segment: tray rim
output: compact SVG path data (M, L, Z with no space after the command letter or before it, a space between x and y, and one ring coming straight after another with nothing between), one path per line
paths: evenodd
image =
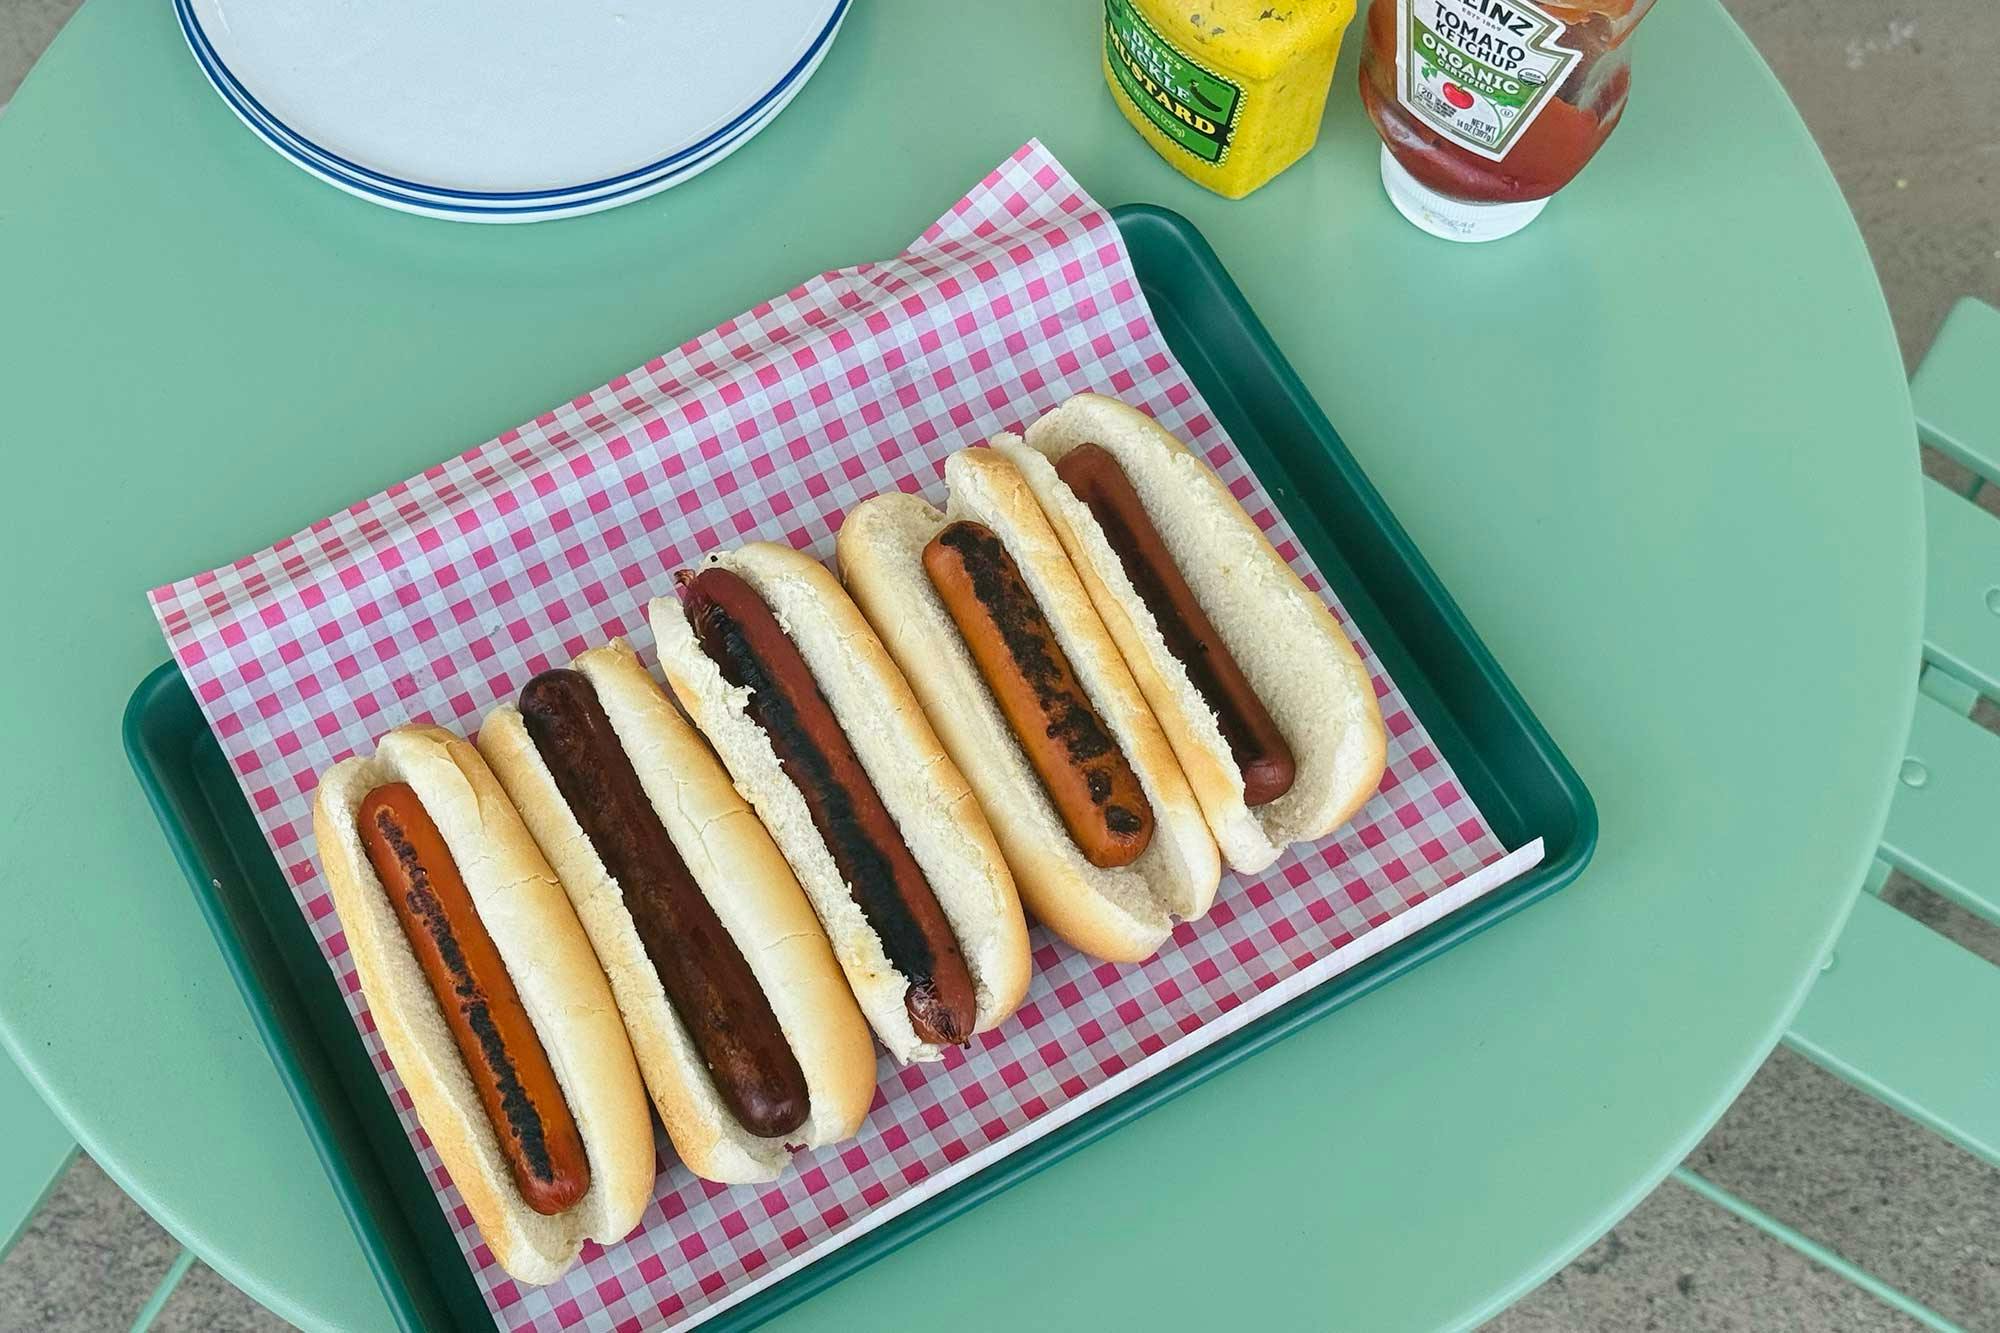
M1349 483L1525 738L1574 817L1568 841L1551 840L1546 858L1526 873L1377 953L887 1221L701 1322L704 1328L739 1333L764 1322L1222 1072L1575 881L1594 854L1599 834L1596 805L1580 776L1481 639L1317 406L1197 227L1169 208L1133 203L1109 210L1116 225L1165 226L1212 271L1223 299L1264 352L1281 385L1346 456ZM129 761L242 996L399 1327L415 1331L439 1326L422 1321L418 1305L436 1307L442 1294L412 1292L347 1158L368 1145L343 1143L316 1097L294 1042L313 1040L312 1032L288 1032L246 954L246 930L265 936L251 946L274 949L261 921L232 916L212 867L201 860L179 811L152 729L163 709L185 705L194 723L173 739L190 747L213 736L175 662L169 659L143 677L126 704L120 731ZM396 1165L372 1160L373 1169L389 1173Z

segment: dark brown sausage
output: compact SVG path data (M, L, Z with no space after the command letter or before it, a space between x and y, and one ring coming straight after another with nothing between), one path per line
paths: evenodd
M589 1169L583 1144L545 1051L493 941L478 915L451 853L412 787L396 782L370 791L360 804L358 819L363 844L454 1037L525 1202L538 1214L556 1215L577 1204L589 1187Z
M1153 832L1152 811L1137 776L1088 697L1025 580L999 538L985 525L962 520L948 525L928 543L922 556L926 572L966 643L979 670L1074 841L1093 865L1106 868L1128 865L1146 850Z
M784 770L797 789L863 915L882 940L889 963L910 980L904 1004L917 1034L928 1043L958 1045L970 1040L976 1019L976 991L949 922L801 654L754 589L731 571L713 568L677 575L688 619L702 648L732 685L750 690L747 714L765 731Z
M1118 460L1099 445L1087 443L1070 450L1056 465L1058 475L1093 514L1137 593L1155 619L1169 650L1187 672L1190 682L1217 717L1223 737L1244 779L1246 806L1264 806L1291 790L1296 774L1294 756L1280 731L1186 582Z
M693 877L647 795L589 679L576 670L560 669L540 674L526 685L518 702L527 731L583 831L621 891L645 951L730 1113L750 1132L767 1138L790 1134L807 1120L811 1104L804 1074L758 980Z

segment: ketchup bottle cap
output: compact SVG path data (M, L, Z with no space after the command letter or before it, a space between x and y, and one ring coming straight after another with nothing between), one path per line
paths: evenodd
M1386 144L1381 146L1380 171L1389 200L1407 220L1431 235L1458 242L1482 242L1501 238L1517 232L1538 216L1547 203L1547 198L1521 202L1469 202L1441 194L1420 183L1395 157Z

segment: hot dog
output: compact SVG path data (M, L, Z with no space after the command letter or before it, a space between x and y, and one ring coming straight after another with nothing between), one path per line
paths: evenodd
M777 839L827 930L863 1011L886 1046L901 1059L932 1059L1011 1013L1026 988L1026 930L1013 884L979 808L861 613L823 566L790 548L757 543L711 557L679 578L679 598L655 598L650 612L668 682Z
M907 678L987 813L1024 900L1041 922L1078 949L1119 962L1144 959L1160 948L1176 920L1200 917L1213 899L1221 870L1217 850L1170 747L1023 478L1009 461L991 449L967 449L946 460L949 509L942 514L915 495L878 495L850 511L836 540L842 577Z
M995 440L1027 481L1175 750L1227 861L1240 871L1262 870L1293 842L1318 839L1345 823L1378 787L1387 746L1369 674L1324 602L1307 589L1212 470L1150 417L1114 399L1084 393L1033 423L1025 441Z
M1117 867L1130 864L1144 851L1152 836L1152 813L1136 775L1096 712L1026 584L998 537L982 524L962 520L948 525L924 547L924 568L1068 830L1094 866Z
M314 834L339 921L370 1015L424 1131L502 1269L525 1283L553 1282L591 1239L609 1243L636 1227L651 1193L654 1153L645 1093L603 969L549 866L498 783L473 746L441 729L406 725L383 736L373 756L344 759L323 773L314 802Z
M766 1137L788 1135L806 1121L809 1107L805 1078L753 973L688 871L648 798L588 679L573 669L559 669L536 676L524 689L518 702L527 729L566 801L621 892L643 946L728 1108L749 1132Z
M478 743L552 864L611 979L612 990L655 1105L679 1156L695 1174L725 1183L767 1180L782 1172L794 1147L824 1145L855 1133L874 1091L874 1057L867 1030L826 939L788 866L711 753L675 709L628 646L616 640L528 681L517 703L499 706L482 724Z
M753 589L731 571L718 567L679 575L685 613L699 643L732 686L748 690L748 714L767 734L783 770L800 792L815 826L868 923L881 939L889 962L910 981L903 1002L919 1038L940 1045L963 1045L972 1035L976 1003L970 974L937 900L801 655Z
M1291 788L1297 771L1291 749L1190 588L1118 460L1100 445L1084 442L1056 461L1056 474L1096 520L1138 597L1152 616L1169 650L1216 718L1231 755L1243 775L1245 804L1253 808L1271 803Z
M464 1060L521 1194L533 1211L546 1216L561 1213L579 1201L590 1183L583 1145L548 1058L494 944L480 920L450 852L412 787L400 782L375 788L362 800L358 818L363 844Z

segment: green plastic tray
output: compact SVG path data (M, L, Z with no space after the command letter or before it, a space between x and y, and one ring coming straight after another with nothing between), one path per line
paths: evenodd
M746 1330L809 1296L1575 879L1595 849L1595 808L1581 780L1475 634L1267 335L1205 240L1184 218L1153 206L1128 206L1113 211L1162 332L1506 847L1543 837L1547 856L1537 869L1399 943L709 1321L710 1329ZM150 673L131 697L123 724L127 752L401 1327L435 1330L490 1328L488 1313L295 902L192 695L171 662Z

